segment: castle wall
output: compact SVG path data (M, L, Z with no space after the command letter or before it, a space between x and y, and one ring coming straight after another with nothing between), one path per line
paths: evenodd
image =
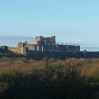
M36 48L37 46L36 51L57 51L62 52L67 51L67 52L80 51L80 46L68 45L37 45Z
M57 37L53 36L50 38L53 46L54 45L56 44L56 38Z
M80 51L80 46L76 46L76 51L80 52L78 51Z
M25 55L23 56L28 56L28 50L29 52L28 48L23 48L25 47L21 48L21 54Z
M35 50L35 44L29 44L24 46L26 47L30 50Z
M3 46L1 47L5 50L8 50L8 46Z
M21 54L21 48L15 47L8 47L8 51L9 50L15 53Z
M36 51L42 51L42 45L36 45Z
M70 51L71 52L76 51L80 51L80 46L70 45L67 46L67 51L69 52Z
M19 53L25 55L25 56L34 51L40 52L39 51L41 52L42 50L43 52L46 51L44 52L48 51L63 52L74 52L78 51L79 53L80 49L80 46L76 45L78 46L72 45L60 45L56 44L55 36L49 37L44 38L43 36L38 36L40 37L36 37L36 44L29 44L27 41L23 43L21 42L18 43L17 47L13 48L9 47L9 50L15 53Z
M17 53L17 48L11 47L9 47L8 50L13 51L11 52Z

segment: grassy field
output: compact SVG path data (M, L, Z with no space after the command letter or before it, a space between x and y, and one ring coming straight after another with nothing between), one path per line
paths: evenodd
M34 99L32 98L39 99L55 99L56 96L56 99L99 99L99 58L95 59L89 59L79 58L81 59L72 58L64 60L60 60L52 58L49 59L46 57L42 60L39 61L31 59L23 58L12 58L2 57L4 58L0 58L0 99Z

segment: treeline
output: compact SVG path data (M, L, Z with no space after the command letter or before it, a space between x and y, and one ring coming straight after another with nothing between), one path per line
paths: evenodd
M34 69L29 72L28 71L24 73L20 72L10 73L8 74L4 73L0 74L0 99L99 99L99 78L89 77L88 77L84 74L82 74L80 67L80 66L70 62L64 66L61 64L53 66L48 63L48 59L45 59L45 66L44 68Z

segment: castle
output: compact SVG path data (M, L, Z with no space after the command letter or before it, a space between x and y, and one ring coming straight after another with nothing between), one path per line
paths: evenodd
M56 43L56 37L55 36L47 37L39 36L35 38L35 44L29 44L27 41L23 43L21 42L18 43L16 47L8 47L9 50L15 53L22 54L26 56L32 55L34 51L36 52L40 51L39 52L41 51L44 52L48 51L57 52L79 52L80 50L80 46L76 45L66 45L68 44L65 45L61 44L61 45Z

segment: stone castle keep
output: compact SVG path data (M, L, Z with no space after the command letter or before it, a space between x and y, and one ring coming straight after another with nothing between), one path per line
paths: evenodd
M79 52L80 50L80 46L76 45L66 45L68 44L64 45L63 44L59 45L61 44L56 44L56 37L55 36L47 37L39 36L35 38L35 44L29 44L27 41L23 43L21 42L18 43L16 47L8 47L9 50L15 53L22 54L26 56L32 55L34 51L35 52L41 51L44 52L48 51L61 52Z

